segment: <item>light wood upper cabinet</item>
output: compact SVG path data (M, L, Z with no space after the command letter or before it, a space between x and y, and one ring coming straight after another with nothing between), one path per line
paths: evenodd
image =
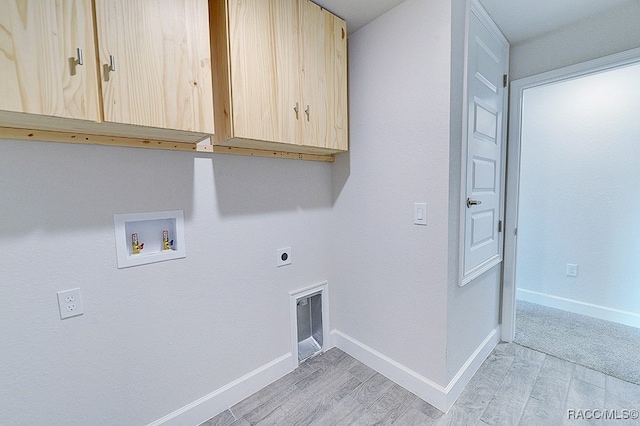
M248 139L265 140L286 143L296 143L298 128L294 115L294 107L299 100L297 83L298 77L298 58L291 53L297 51L297 20L291 19L297 15L297 0L262 0L258 1L229 1L229 53L233 61L230 68L233 96L231 97L233 116L234 136Z
M214 133L213 120L211 61L207 0L95 0L99 68L105 121L110 122L205 133Z
M212 84L208 0L0 0L0 138L27 139L179 150L213 151L211 145L198 143L214 132Z
M214 79L216 134L212 140L215 145L306 153L331 154L347 150L347 94L346 23L308 0L210 0Z
M0 0L0 138L25 139L180 150L192 150L332 161L332 154L348 150L346 22L307 0ZM213 134L210 145L203 141Z
M305 145L334 149L338 151L347 150L348 131L347 120L347 61L346 28L344 21L309 1L300 1L301 12L300 37L301 77L301 97L303 101L304 111L302 130L302 140Z
M99 120L98 95L93 28L92 4L90 0L0 0L0 110L41 115L91 120Z

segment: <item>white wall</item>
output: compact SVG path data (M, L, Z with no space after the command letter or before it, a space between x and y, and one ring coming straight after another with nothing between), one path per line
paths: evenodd
M0 424L145 424L158 419L291 352L289 292L327 279L330 271L329 221L331 210L331 165L309 162L106 147L0 140L0 271L0 337ZM187 258L125 269L117 269L112 214L184 209ZM55 292L77 287L81 289L84 307L83 315L60 321ZM276 248L293 247L293 265L276 269Z
M566 28L529 41L512 46L510 53L510 80L515 80L540 73L635 48L640 46L640 32L638 28L640 20L640 1L635 0L591 17Z
M638 140L640 125L634 112L640 110L640 64L600 74L525 90L523 121L517 271L517 284L522 298L616 321L636 323L640 328L640 270L637 265L640 249L640 222L637 218L640 202L638 194L640 147ZM578 277L566 277L567 263L579 265Z
M450 5L439 0L408 0L349 37L350 153L339 157L334 167L334 192L335 202L332 229L334 237L334 277L331 291L333 311L332 320L335 328L407 367L441 384L446 384L446 334L448 183L450 28ZM428 227L413 225L413 202L428 202Z
M333 327L363 345L443 387L448 386L455 375L483 341L497 327L498 299L498 277L492 271L463 289L457 287L462 108L462 81L465 7L463 1L408 0L350 36L350 154L339 157L334 167L334 277L331 291ZM412 207L414 202L428 202L428 226L413 225Z
M288 292L329 279L332 329L375 352L397 371L415 373L422 383L442 394L464 366L470 375L478 365L465 364L497 326L498 268L461 289L457 286L460 173L464 1L408 0L350 36L350 153L339 155L334 165L282 160L88 146L0 140L0 257L2 264L0 330L4 345L0 381L0 424L104 424L145 424L178 410L289 353L291 346ZM113 213L185 210L187 258L118 271L114 244ZM60 321L55 292L80 286L86 311L83 316ZM413 202L428 202L428 226L413 225ZM275 268L275 249L293 246L293 266Z

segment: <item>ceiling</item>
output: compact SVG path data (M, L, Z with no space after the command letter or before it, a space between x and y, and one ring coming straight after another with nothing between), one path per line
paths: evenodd
M639 0L479 0L512 45L534 38L608 9L630 2ZM314 0L314 2L346 20L348 32L352 33L399 4L405 0Z

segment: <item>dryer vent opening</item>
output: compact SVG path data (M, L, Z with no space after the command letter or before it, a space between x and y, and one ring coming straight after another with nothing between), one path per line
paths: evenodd
M323 343L322 305L322 295L319 291L318 293L296 299L297 311L298 361L301 362L322 351Z

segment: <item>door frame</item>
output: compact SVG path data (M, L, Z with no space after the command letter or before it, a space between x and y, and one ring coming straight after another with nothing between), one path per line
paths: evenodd
M521 140L523 100L524 90L545 85L574 79L634 64L640 63L640 48L629 50L524 78L512 81L510 85L509 118L507 152L505 231L504 258L502 280L501 324L501 340L507 342L513 341L515 334L516 292L516 269L518 214L520 181Z

